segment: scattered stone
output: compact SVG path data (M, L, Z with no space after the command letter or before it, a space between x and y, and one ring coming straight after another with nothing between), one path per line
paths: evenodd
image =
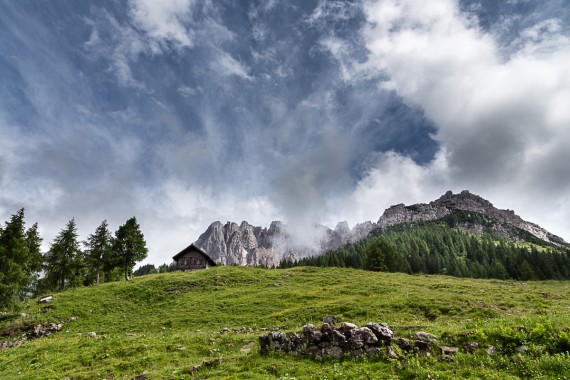
M357 328L357 326L355 324L347 322L342 322L339 328L340 331L344 333L346 333L352 330Z
M393 332L386 323L380 323L368 322L365 327L369 328L375 335L377 338L379 340L387 342L389 344L393 338Z
M186 350L186 347L182 346L183 345L178 345L177 350L182 351Z
M447 355L451 356L456 354L458 350L456 347L439 346L442 351L443 355Z
M88 337L96 339L94 338L97 338L97 334L94 332L88 332L87 335Z
M450 363L455 361L455 359L450 355L443 355L437 360L441 362L446 362Z
M414 334L414 339L416 347L417 348L421 351L426 352L430 352L433 348L433 343L434 345L437 341L437 337L434 335L429 333L423 332L422 333L421 331Z
M463 344L464 351L467 353L472 354L474 353L477 348L479 348L479 343L475 342L470 342Z
M139 375L135 376L132 380L142 380L147 379L148 373L149 373L146 369L144 372Z
M434 335L430 333L423 332L419 331L421 332L416 332L414 335L414 339L417 343L419 341L423 342L432 343L436 343L437 339L438 338Z
M350 330L350 335L348 341L354 349L358 349L368 345L374 345L378 343L378 339L370 329L366 327L356 328Z
M40 304L48 303L52 301L53 300L53 296L48 296L44 297L40 299L39 299L37 303Z
M212 354L221 352L220 351L220 350L215 348L213 349L211 349L210 352Z
M515 351L519 353L523 353L527 351L528 351L528 347L525 345L521 345L517 347L516 346Z
M220 332L220 334L222 334L230 332L230 328L226 327L224 327Z
M240 350L241 353L249 353L255 345L255 342L251 342L243 346Z
M77 317L75 316L73 316L69 318L69 321L76 321L77 319Z
M316 327L312 324L307 324L302 327L302 331L303 335L311 335L316 331Z
M333 316L325 316L323 319L323 325L326 324L330 325L331 327L335 327L338 321L337 317Z
M489 346L484 350L486 351L488 355L492 356L496 355L497 351L495 347L490 345L491 346Z
M392 346L387 346L386 349L386 355L388 359L398 359L399 357L394 347Z

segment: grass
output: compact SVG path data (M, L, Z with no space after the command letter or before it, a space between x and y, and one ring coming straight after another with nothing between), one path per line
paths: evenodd
M561 379L570 378L570 283L557 281L527 282L464 279L441 276L413 276L402 274L376 273L350 269L301 267L284 270L268 270L238 267L218 267L202 271L142 276L130 282L113 283L54 294L51 310L32 301L24 303L21 312L28 316L3 316L0 320L0 330L11 326L64 321L63 330L49 337L37 339L0 352L0 379L130 379L146 371L148 379L379 379L528 378ZM316 362L305 358L276 354L265 357L259 355L257 342L262 328L279 328L285 331L298 331L306 323L319 324L325 315L335 315L341 320L362 325L370 321L387 322L399 336L410 336L419 329L438 335L442 344L459 346L464 342L477 341L483 347L494 345L499 353L491 357L482 348L474 354L458 353L452 363L438 361L437 355L429 357L410 356L399 360L377 359ZM529 349L523 354L515 349L524 343ZM96 332L97 338L88 337L88 332ZM219 333L229 327L230 333Z

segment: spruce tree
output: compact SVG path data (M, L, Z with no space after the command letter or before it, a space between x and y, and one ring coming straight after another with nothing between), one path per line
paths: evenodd
M41 244L43 240L39 234L38 225L36 222L32 227L27 230L25 236L26 243L28 250L28 258L26 266L32 281L29 285L37 286L39 275L42 269L43 257L41 250ZM28 288L29 291L33 291L35 289Z
M86 244L85 260L89 275L89 283L94 283L98 285L100 282L100 273L106 268L112 267L111 263L112 259L112 237L105 219L95 231L94 234L89 235Z
M68 222L66 226L56 237L51 245L50 249L45 258L45 270L46 274L44 282L47 289L56 289L60 291L83 284L86 270L79 244L76 225L74 219Z
M14 307L17 301L29 290L29 286L40 269L38 262L38 255L40 255L40 248L41 240L37 232L37 224L26 232L25 228L24 213L24 209L20 209L17 213L13 214L10 219L0 231L0 308L7 309Z
M144 260L147 256L148 250L146 246L146 242L135 217L132 217L126 221L124 225L120 226L116 232L113 244L113 253L117 260L122 266L124 271L125 279L129 282L131 273L135 264L140 261Z

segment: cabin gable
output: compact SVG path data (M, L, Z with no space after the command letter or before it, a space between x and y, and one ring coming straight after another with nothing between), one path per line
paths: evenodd
M177 265L177 270L189 271L190 270L206 269L212 266L217 265L215 263L204 251L192 244L173 257L173 259Z

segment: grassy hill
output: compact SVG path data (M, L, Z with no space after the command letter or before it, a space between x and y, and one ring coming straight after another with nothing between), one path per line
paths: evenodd
M111 283L96 287L80 288L56 294L49 308L31 301L24 304L21 311L26 317L5 315L0 318L0 329L18 334L37 323L64 322L62 331L0 352L0 379L131 379L145 371L148 379L327 379L498 378L570 378L570 283L561 281L527 282L464 279L449 277L368 272L354 269L301 267L282 270L268 270L238 267L217 267L208 270L186 273L173 273L143 276L131 282ZM306 323L319 324L325 315L335 315L341 320L362 325L369 321L387 322L398 336L410 336L421 330L437 335L442 345L460 347L463 342L477 341L483 348L491 344L497 349L498 355L489 355L481 348L473 354L458 353L453 362L440 362L437 355L427 357L409 356L394 361L383 358L318 362L305 358L276 354L265 357L258 354L258 337L265 328L279 328L283 331L298 331ZM525 353L514 349L524 343L528 349ZM193 367L201 364L200 370L192 371ZM15 338L4 335L0 340ZM220 333L226 327L230 332Z

